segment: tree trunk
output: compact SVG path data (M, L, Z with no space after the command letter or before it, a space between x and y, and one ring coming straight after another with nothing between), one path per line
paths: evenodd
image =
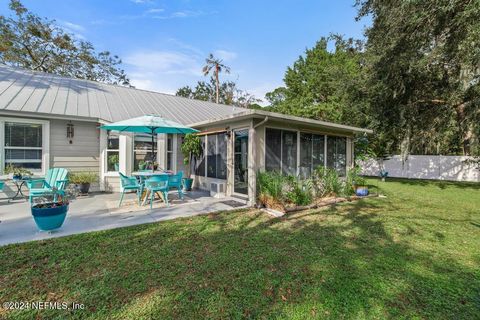
M465 124L466 119L465 114L465 103L461 103L455 107L455 109L457 116L457 122L458 126L461 136L461 146L463 154L464 155L469 155L470 153L470 141L472 137L472 133L471 130L467 124Z
M216 69L215 73L216 79L216 102L218 105L219 101L219 67L220 66L216 65Z

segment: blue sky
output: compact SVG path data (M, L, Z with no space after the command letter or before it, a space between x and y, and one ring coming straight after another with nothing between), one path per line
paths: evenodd
M231 0L179 0L175 1L157 0L112 0L108 1L82 0L22 0L25 6L41 16L53 19L73 33L92 42L98 50L108 50L120 56L124 62L124 68L130 77L132 84L139 88L169 93L184 85L193 85L199 80L204 79L201 70L205 58L211 51L233 69L231 75L222 78L237 81L240 87L262 99L265 93L281 85L285 70L308 47L312 47L319 38L333 32L362 39L365 26L369 21L355 22L356 10L353 6L354 0L284 0L271 1ZM0 14L8 13L7 1L3 0L0 6Z

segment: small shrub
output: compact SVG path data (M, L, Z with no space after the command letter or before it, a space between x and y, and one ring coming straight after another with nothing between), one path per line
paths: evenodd
M312 175L312 185L315 198L316 197L324 197L334 195L334 196L341 195L343 190L343 183L339 176L337 171L333 169L320 166L316 169L315 169Z
M258 199L263 205L275 209L282 210L289 204L293 204L301 206L311 204L313 199L310 185L305 181L299 180L292 176L287 176L275 171L270 172L259 172L257 176Z
M288 200L298 206L305 206L311 204L313 200L311 189L309 185L306 181L298 180L294 180L291 184L293 189L287 193L286 196Z
M69 176L69 182L73 184L80 184L93 183L97 181L99 176L95 173L91 172L74 172L76 173L71 173Z

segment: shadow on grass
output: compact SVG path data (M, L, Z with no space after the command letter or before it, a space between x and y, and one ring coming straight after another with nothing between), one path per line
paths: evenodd
M242 211L216 214L88 234L0 249L0 255L5 273L0 276L3 291L0 295L1 301L22 300L73 301L86 304L85 311L46 310L8 313L13 318L63 318L67 315L78 319L90 316L97 319L234 318L389 318L475 318L480 315L478 307L478 273L448 256L436 256L414 249L406 242L398 241L387 231L381 218L381 210L390 204L374 201L360 201L336 206L330 209L299 212L279 218L271 218L259 211Z
M465 189L480 190L480 183L476 182L458 182L452 181L430 180L418 179L396 178L387 178L384 183L392 182L399 183L404 185L419 186L432 186L437 187L440 189L445 189L449 188L458 189ZM379 178L369 177L369 180L374 181L380 182L382 180Z

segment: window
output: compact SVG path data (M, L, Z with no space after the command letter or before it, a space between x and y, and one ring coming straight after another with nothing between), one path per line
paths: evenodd
M287 131L282 131L282 172L287 175L296 175L297 161L297 132Z
M133 154L134 152L133 159L134 157L133 166L133 171L146 170L151 170L155 164L157 160L157 135L154 135L153 140L153 144L155 152L156 153L152 154L152 135L148 134L144 134L134 133Z
M201 136L200 138L201 142L201 152L200 156L193 161L195 175L200 176L205 176L205 136Z
M266 131L265 143L266 149L266 153L265 166L267 171L276 171L280 172L281 170L281 130L267 128Z
M227 144L228 146L227 139L227 135L224 133L222 133L217 135L217 139L218 143L217 148L217 159L216 157L217 165L217 178L222 179L226 179L227 177Z
M299 170L301 178L306 178L310 177L313 171L319 166L325 166L324 147L325 136L321 135L312 134L306 133L300 133L300 159Z
M346 172L346 138L341 137L337 137L327 136L327 167L337 170L340 176L345 176Z
M174 170L173 165L174 162L173 157L174 134L167 134L167 149L166 147L167 158L166 169L169 170Z
M298 166L299 177L304 178L310 177L314 170L320 166L327 166L338 171L339 175L344 176L346 173L346 138L330 136L294 131L267 128L265 132L265 169L268 171L277 171L287 175L296 175ZM327 156L325 153L325 146L327 138ZM299 145L296 141L299 133ZM297 148L300 148L297 154Z
M4 152L5 166L13 165L12 166L25 168L32 171L38 171L42 170L43 146L42 124L9 122L5 122L4 127L5 140L4 143Z
M225 133L219 133L221 134L209 135L207 137L207 177L222 179L226 179L226 172L227 164L226 166L227 150L227 137Z
M216 162L217 146L217 140L215 135L211 135L207 136L207 176L213 178L217 177L216 176L217 170Z
M107 157L107 171L111 172L112 171L119 171L119 135L118 133L109 131L107 134L107 151L106 149Z
M297 132L266 128L265 144L266 148L265 159L265 164L266 170L271 171L275 170L290 175L296 175L297 163Z
M201 155L193 161L192 166L196 176L206 176L212 178L223 179L227 179L227 135L224 133L215 134L200 136L202 147Z

